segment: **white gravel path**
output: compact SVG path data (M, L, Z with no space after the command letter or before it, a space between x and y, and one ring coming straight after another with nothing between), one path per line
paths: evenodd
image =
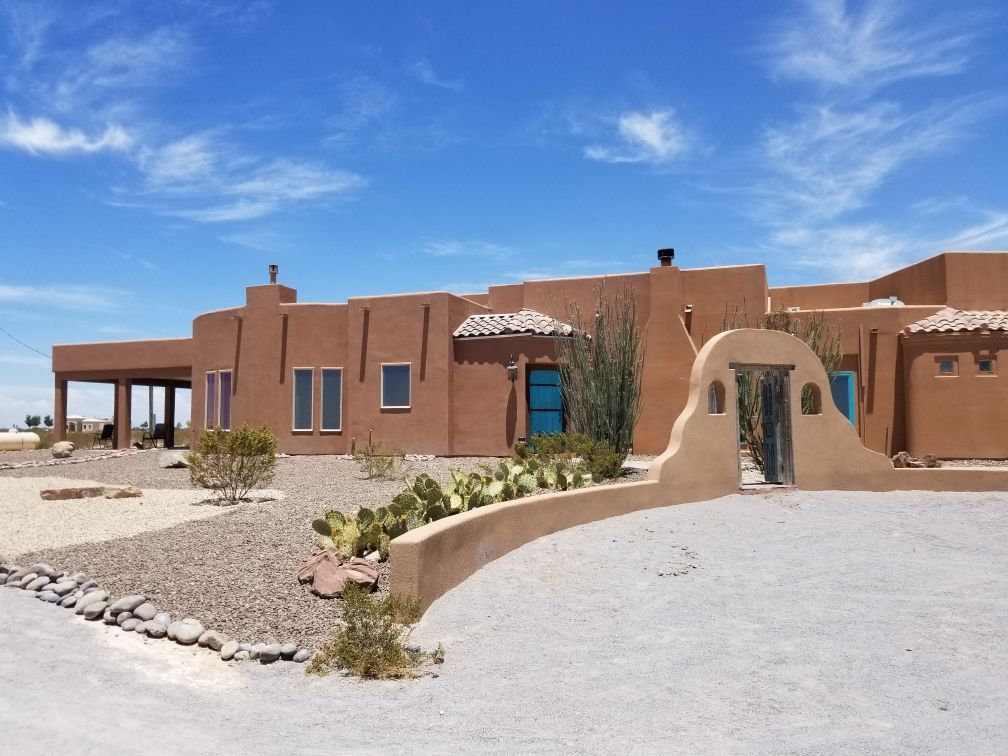
M143 497L124 499L89 498L59 501L44 501L39 496L41 489L105 485L101 482L57 477L35 477L17 478L0 476L0 556L7 558L25 552L119 538L168 527L187 521L211 517L234 509L196 504L209 498L206 490L179 490L143 489ZM275 496L283 496L278 492L268 492Z
M306 679L295 665L227 665L162 641L144 641L103 625L90 624L7 588L0 591L0 690L16 691L0 708L1 751L22 754L105 752L113 744L168 753L602 753L1003 753L1008 707L1008 494L794 492L743 496L642 512L590 524L540 539L493 562L431 606L414 638L426 648L443 641L448 655L436 678L374 684L344 678ZM59 713L37 721L57 700Z

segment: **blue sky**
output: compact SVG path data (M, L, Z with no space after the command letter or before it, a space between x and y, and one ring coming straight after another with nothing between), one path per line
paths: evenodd
M655 248L674 244L682 267L764 262L772 284L859 279L947 249L1008 248L1008 48L1004 44L1008 15L1000 2L756 2L736 3L442 2L423 8L343 2L12 3L0 1L0 311L3 328L44 353L53 343L189 335L196 313L243 302L243 286L264 281L267 263L279 263L281 281L298 289L301 301L343 301L347 296L431 289L465 291L526 278L643 270L654 264ZM52 410L52 379L48 361L0 334L0 426ZM73 384L70 412L110 413L111 389Z

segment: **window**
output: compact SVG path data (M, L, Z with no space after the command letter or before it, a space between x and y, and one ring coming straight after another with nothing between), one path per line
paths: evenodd
M293 398L293 431L313 431L313 368L294 368L293 373L294 377Z
M411 396L410 385L411 367L409 363L403 364L382 364L381 384L381 408L386 409L404 409L410 407Z
M219 427L225 430L231 430L231 404L232 382L232 371L220 371L218 376L219 388Z
M953 376L957 375L957 359L953 357L944 357L938 359L938 376Z
M321 431L341 431L342 377L342 368L321 368L322 392Z
M721 414L725 414L725 387L720 381L716 380L710 384L708 392L708 413L712 415Z
M216 386L216 372L207 372L206 377L205 412L205 428L214 428L217 424L216 401L217 397Z
M994 372L994 361L990 358L979 358L977 365L977 372L982 375L992 375Z

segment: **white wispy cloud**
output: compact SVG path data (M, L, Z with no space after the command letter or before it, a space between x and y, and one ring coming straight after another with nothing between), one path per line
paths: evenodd
M132 296L127 292L119 289L102 287L78 285L48 285L40 286L0 284L0 303L16 303L41 307L77 310L105 310L120 306L132 300Z
M691 143L691 136L678 120L672 108L647 112L625 112L616 119L616 126L621 143L608 146L595 144L584 149L584 156L590 159L610 163L647 163L655 165L665 164L684 156Z
M947 13L934 16L924 23L908 21L906 11L910 6L889 0L870 0L855 10L844 0L806 0L804 11L783 22L768 44L772 69L780 77L811 82L824 87L862 88L871 91L897 81L915 78L949 75L961 72L970 62L970 46L976 38L962 12L951 18Z
M356 76L340 82L337 95L340 108L326 121L331 131L327 141L334 142L347 142L355 139L362 133L367 133L369 142L383 139L382 132L378 128L398 107L399 99L387 86L368 76Z
M99 134L89 136L79 129L64 127L47 118L38 117L23 121L15 112L9 112L0 124L0 144L36 155L65 155L77 153L94 153L107 150L124 151L132 145L133 139L125 129L115 124L110 124Z
M974 224L950 234L943 242L942 248L962 250L969 249L992 249L1008 246L1008 212L981 210L982 220L978 223Z
M914 160L935 155L968 136L973 125L989 112L1001 100L961 101L905 113L895 102L869 103L854 109L823 105L806 108L796 122L765 128L761 144L769 170L776 175L776 181L764 181L756 191L766 205L761 211L765 214L830 219L864 206L874 191L900 169Z
M428 59L424 58L413 63L406 68L407 72L411 77L424 84L452 91L458 91L462 89L462 80L443 79L437 75L432 65Z
M7 365L23 367L51 368L51 360L41 356L7 354L0 354L0 365Z
M459 256L489 258L505 258L514 254L514 250L507 246L496 243L479 240L426 240L419 247L420 252L431 257L448 257Z

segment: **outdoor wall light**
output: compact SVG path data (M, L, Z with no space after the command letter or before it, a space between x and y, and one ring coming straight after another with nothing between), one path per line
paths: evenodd
M511 354L509 362L506 367L507 377L510 382L515 383L518 377L518 368L513 354Z

